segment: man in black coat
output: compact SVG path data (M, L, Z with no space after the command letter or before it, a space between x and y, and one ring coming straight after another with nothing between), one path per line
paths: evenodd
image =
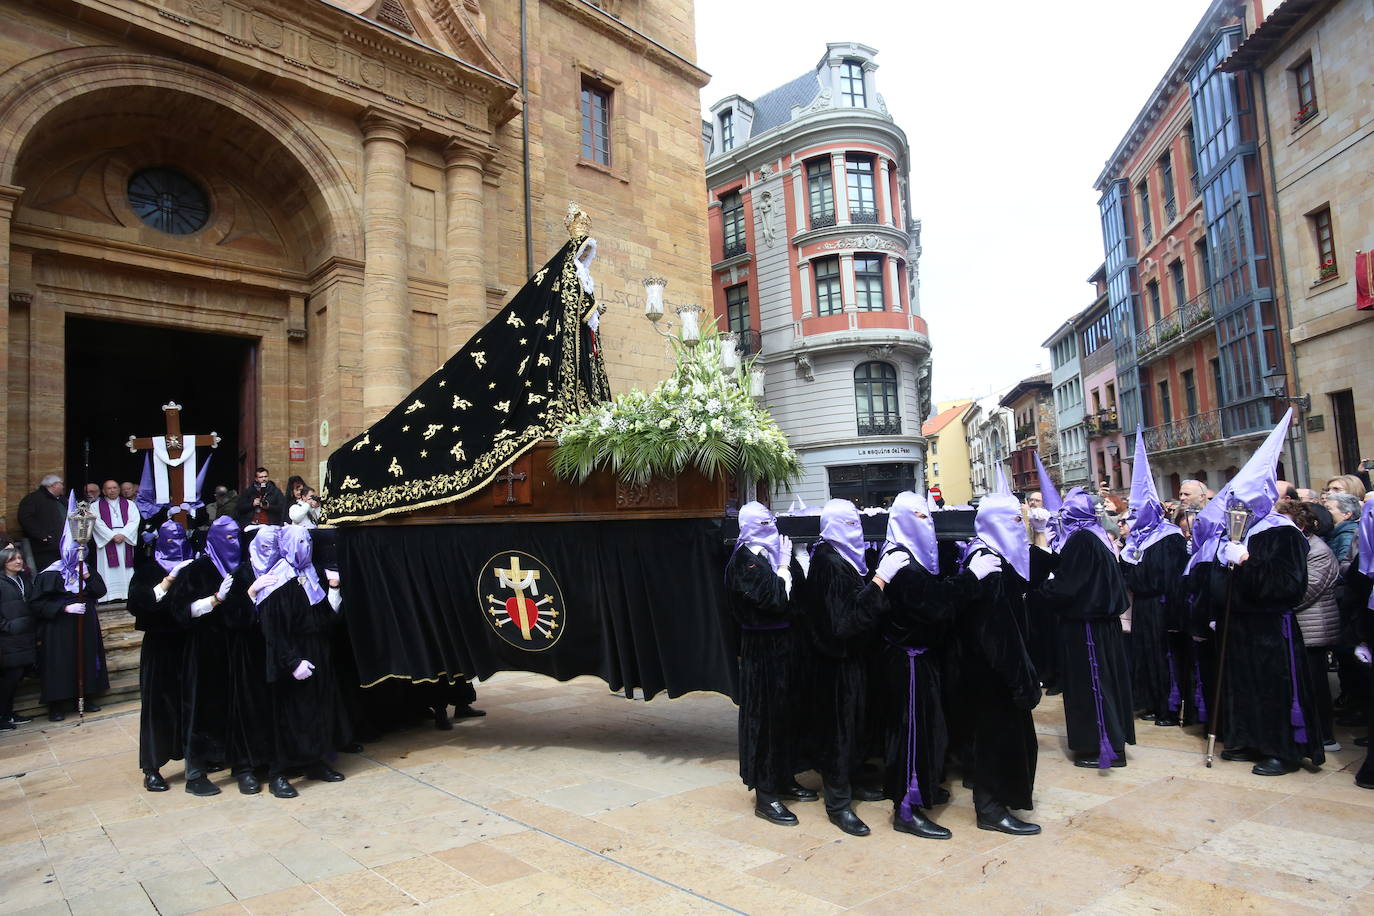
M255 472L254 484L239 495L234 517L241 528L265 525L278 526L282 524L285 504L285 497L273 481L269 480L269 471L264 467L258 467Z
M41 571L45 569L59 558L61 537L67 518L64 482L58 474L48 474L42 478L37 489L20 500L18 511L18 519L24 535L29 541L33 553L36 570Z

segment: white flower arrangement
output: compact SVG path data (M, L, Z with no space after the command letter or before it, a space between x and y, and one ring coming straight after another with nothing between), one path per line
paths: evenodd
M677 363L671 375L648 393L634 389L586 412L562 428L551 462L556 474L565 479L585 480L595 469L607 468L629 483L643 485L653 476L673 477L691 465L710 478L720 473L741 474L774 484L796 480L801 471L800 461L773 419L748 393L748 364L729 374L722 373L720 357L723 341L713 330L706 330L695 349L674 341Z

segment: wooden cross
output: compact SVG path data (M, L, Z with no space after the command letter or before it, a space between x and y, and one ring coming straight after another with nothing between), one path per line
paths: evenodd
M538 582L541 573L537 570L529 571L520 568L519 557L514 555L509 558L510 568L506 569L497 568L493 571L505 580L514 592L518 616L517 622L520 627L523 639L527 641L531 639L531 625L538 612L532 607L527 607L529 600L524 594L524 581L526 577Z
M180 411L183 407L173 401L161 406L166 416L166 432L165 437L168 457L174 459L181 457L185 443L180 427ZM177 506L187 501L187 496L184 492L182 473L169 473L169 483L171 504ZM149 437L138 438L131 435L126 444L131 452L136 453L141 450L150 451L154 448L153 438ZM217 448L221 440L217 433L213 432L208 435L196 435L188 438L198 447L205 446ZM179 509L170 517L187 529L188 519L185 512Z
M511 468L506 470L504 474L499 474L492 480L496 483L506 483L508 490L505 504L514 504L519 501L514 494L514 482L522 482L527 479L527 475L524 471L517 474Z

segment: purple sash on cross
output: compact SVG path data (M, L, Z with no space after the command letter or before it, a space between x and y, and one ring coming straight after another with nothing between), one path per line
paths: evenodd
M111 540L105 546L105 558L109 567L115 567L132 568L134 560L134 553L132 545L126 542L124 546L124 562L120 560L118 545ZM103 498L99 500L99 512L102 522L109 528L123 527L129 519L130 504L127 499L121 497L119 501L121 514L124 522L117 526L113 522L111 515L109 501Z

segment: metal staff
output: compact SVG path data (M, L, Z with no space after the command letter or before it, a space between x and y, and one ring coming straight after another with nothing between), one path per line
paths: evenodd
M87 546L92 537L95 518L87 502L82 501L77 504L76 510L68 518L68 525L72 538L78 545L78 585L77 600L85 603L85 580L84 559ZM76 655L77 702L78 717L84 719L85 703L84 650L85 610L77 622Z
M1234 587L1234 567L1228 567L1226 603L1220 629L1216 682L1214 686L1212 707L1209 720L1205 763L1208 768L1212 767L1217 733L1221 730L1217 726L1221 716L1221 700ZM1243 504L1236 504L1227 510L1227 538L1232 543L1241 543L1250 520L1250 509Z

